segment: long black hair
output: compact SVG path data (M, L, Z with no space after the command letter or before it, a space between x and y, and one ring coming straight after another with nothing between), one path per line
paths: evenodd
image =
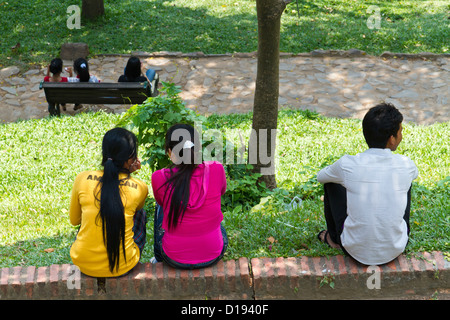
M122 171L128 174L124 180L129 178L129 171L123 168L125 163L130 159L137 159L137 140L135 135L131 132L122 128L115 128L108 131L104 136L102 144L102 164L104 171L103 175L99 182L100 190L100 199L98 199L98 191L95 198L100 201L100 209L97 218L100 218L102 223L103 238L107 251L110 271L112 272L115 266L117 271L119 267L120 249L121 244L123 252L126 261L125 246L125 225L124 206L121 199L121 192L120 188L123 180L119 180L119 175Z
M74 66L73 64L74 69L78 75L80 80L80 82L87 82L90 80L90 76L88 63L86 59L82 58L79 58L74 61Z
M137 57L131 56L133 57L130 57L127 63L125 71L125 76L127 77L128 81L133 81L140 76L141 76L141 62L139 58Z
M163 184L169 186L165 195L170 199L170 206L168 214L168 223L169 229L175 229L182 219L188 205L190 192L190 181L194 170L201 159L201 147L198 133L191 125L185 124L177 124L168 129L166 134L165 145L166 154L170 151L177 171L171 170L171 177Z

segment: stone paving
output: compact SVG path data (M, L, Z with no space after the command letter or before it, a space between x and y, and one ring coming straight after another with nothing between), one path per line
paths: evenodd
M440 56L434 59L396 59L361 55L354 57L346 55L330 56L317 56L309 54L287 55L280 57L280 83L279 106L285 107L314 110L326 116L361 119L369 108L380 101L392 102L403 114L406 121L424 125L433 123L450 121L450 59L446 56ZM167 55L153 56L149 55L140 57L145 67L156 69L160 76L161 81L169 81L181 86L182 91L180 95L188 107L193 108L204 114L219 113L245 113L252 110L254 95L257 64L257 58L251 54L224 55L206 56L202 54L186 56L168 53ZM42 118L48 116L47 105L43 90L39 90L39 84L46 73L46 69L32 69L22 73L16 66L0 69L0 123L11 122L20 119ZM115 56L103 55L89 59L90 72L98 77L104 82L116 82L123 70L129 56ZM102 109L118 113L123 112L129 106L125 105L85 106L79 112ZM74 114L73 107L68 104L66 114ZM65 61L65 66L71 66L72 61Z

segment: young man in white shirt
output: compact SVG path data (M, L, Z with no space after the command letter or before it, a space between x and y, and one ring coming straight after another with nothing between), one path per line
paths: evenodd
M408 241L409 233L409 221L412 181L418 177L418 169L412 160L405 156L393 153L402 140L402 125L403 117L399 111L391 104L382 103L370 109L363 119L363 133L369 149L362 153L353 156L345 155L333 164L319 171L316 179L324 185L325 194L324 199L324 209L327 226L327 230L321 231L318 235L319 240L335 248L341 248L349 255L362 264L371 265L378 265L390 262L403 252Z

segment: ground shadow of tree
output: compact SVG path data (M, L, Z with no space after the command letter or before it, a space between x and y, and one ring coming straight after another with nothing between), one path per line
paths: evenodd
M0 62L23 64L30 61L46 63L59 54L61 45L66 42L84 42L88 44L93 55L103 53L129 53L135 51L153 52L158 51L203 52L208 54L242 52L252 52L257 50L257 28L256 9L240 10L237 14L233 11L213 15L205 6L193 9L177 5L173 0L133 1L105 1L106 14L95 21L89 22L83 21L80 29L68 29L67 24L68 14L66 9L75 3L69 0L55 2L36 1L31 4L27 1L18 1L10 3L0 3L0 13L4 22L0 28L2 32L2 40L0 44ZM445 22L438 29L435 24L421 24L420 28L414 24L418 20L408 20L409 14L393 14L383 17L382 30L369 30L366 26L368 3L358 4L358 10L348 10L340 9L332 3L326 5L304 0L299 2L300 16L297 15L295 1L291 3L282 18L280 49L285 52L307 52L317 49L338 49L345 50L353 48L379 53L383 51L412 52L444 50L446 37L448 33ZM410 16L419 14L423 22L439 19L446 19L445 13L412 12ZM442 41L442 48L436 48L436 40Z
M92 48L99 52L111 51L111 47L115 47L113 36L121 41L116 43L123 49L127 47L126 42L129 41L129 51L140 50L149 52L160 51L169 51L192 52L201 51L205 53L227 53L231 47L234 51L254 51L257 45L256 16L251 14L225 15L219 19L208 13L206 8L193 9L177 6L170 1L155 0L150 2L142 1L135 1L128 5L126 1L116 8L111 6L105 17L95 22L86 24L86 32L79 38L91 44ZM101 26L105 24L117 26L114 34L105 33ZM110 40L111 42L94 41L96 37ZM146 20L142 20L142 11L148 13Z

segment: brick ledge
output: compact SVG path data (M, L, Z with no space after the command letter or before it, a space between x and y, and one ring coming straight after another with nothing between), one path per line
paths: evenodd
M431 298L443 295L445 299L450 298L450 263L441 251L417 253L411 256L402 255L390 263L376 267L364 266L345 256L340 255L329 257L254 258L250 260L244 257L236 260L221 261L212 267L194 270L182 270L174 269L162 263L141 263L128 275L116 278L94 278L76 272L76 267L70 264L37 267L33 266L4 268L0 270L0 300L27 299L87 299L91 300L114 299L196 299L237 300L282 299L380 299L398 298L403 299L427 296Z

